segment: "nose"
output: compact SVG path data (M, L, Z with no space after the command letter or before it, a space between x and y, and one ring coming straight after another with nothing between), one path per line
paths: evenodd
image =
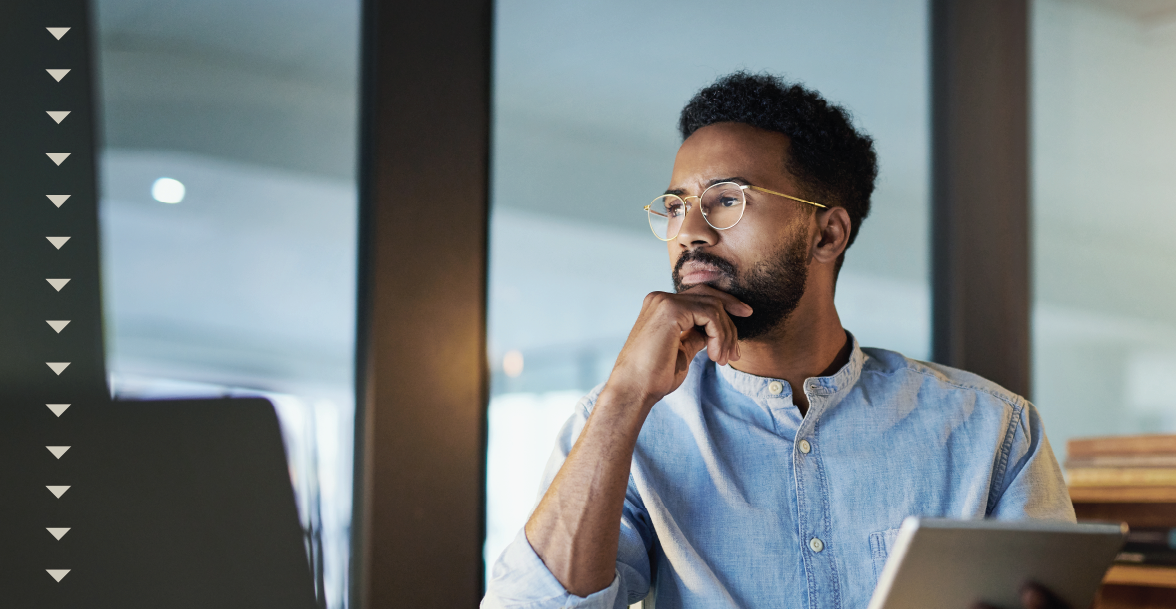
M700 198L693 196L686 198L691 210L683 218L683 223L675 240L682 249L689 250L702 246L714 245L718 237L718 232L704 219Z

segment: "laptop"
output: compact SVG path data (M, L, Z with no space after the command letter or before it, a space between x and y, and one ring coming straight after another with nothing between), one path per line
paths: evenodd
M48 425L36 425L36 433L21 434L9 454L34 455L44 463L27 458L0 466L30 499L9 507L17 512L13 535L17 551L6 556L6 601L15 606L58 607L312 609L318 606L277 418L271 404L265 399L214 399L74 404ZM59 458L42 445L51 443L70 447ZM43 404L47 417L56 417Z

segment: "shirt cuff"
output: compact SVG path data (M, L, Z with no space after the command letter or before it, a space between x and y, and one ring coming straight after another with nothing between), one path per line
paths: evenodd
M568 592L550 571L536 553L526 538L525 529L520 531L495 563L485 597L480 605L482 609L540 609L553 608L612 609L615 605L620 585L618 576L614 574L614 578L608 587L585 597L580 597Z

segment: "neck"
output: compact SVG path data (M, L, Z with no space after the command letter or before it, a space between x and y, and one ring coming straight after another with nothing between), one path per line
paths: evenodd
M802 389L805 380L812 377L829 376L844 366L849 360L852 349L852 342L843 328L833 303L831 289L828 298L816 298L812 290L808 290L795 311L775 329L764 336L740 342L740 359L731 363L733 368L752 375L786 380L792 388L792 399L804 415L808 408L808 400Z

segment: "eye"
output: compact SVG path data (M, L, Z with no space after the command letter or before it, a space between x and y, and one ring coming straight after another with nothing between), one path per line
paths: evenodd
M726 208L738 206L740 203L740 199L736 197L730 196L721 196L718 201L720 206Z
M673 203L666 206L666 212L668 216L673 217L681 217L684 213L684 205L680 203Z

